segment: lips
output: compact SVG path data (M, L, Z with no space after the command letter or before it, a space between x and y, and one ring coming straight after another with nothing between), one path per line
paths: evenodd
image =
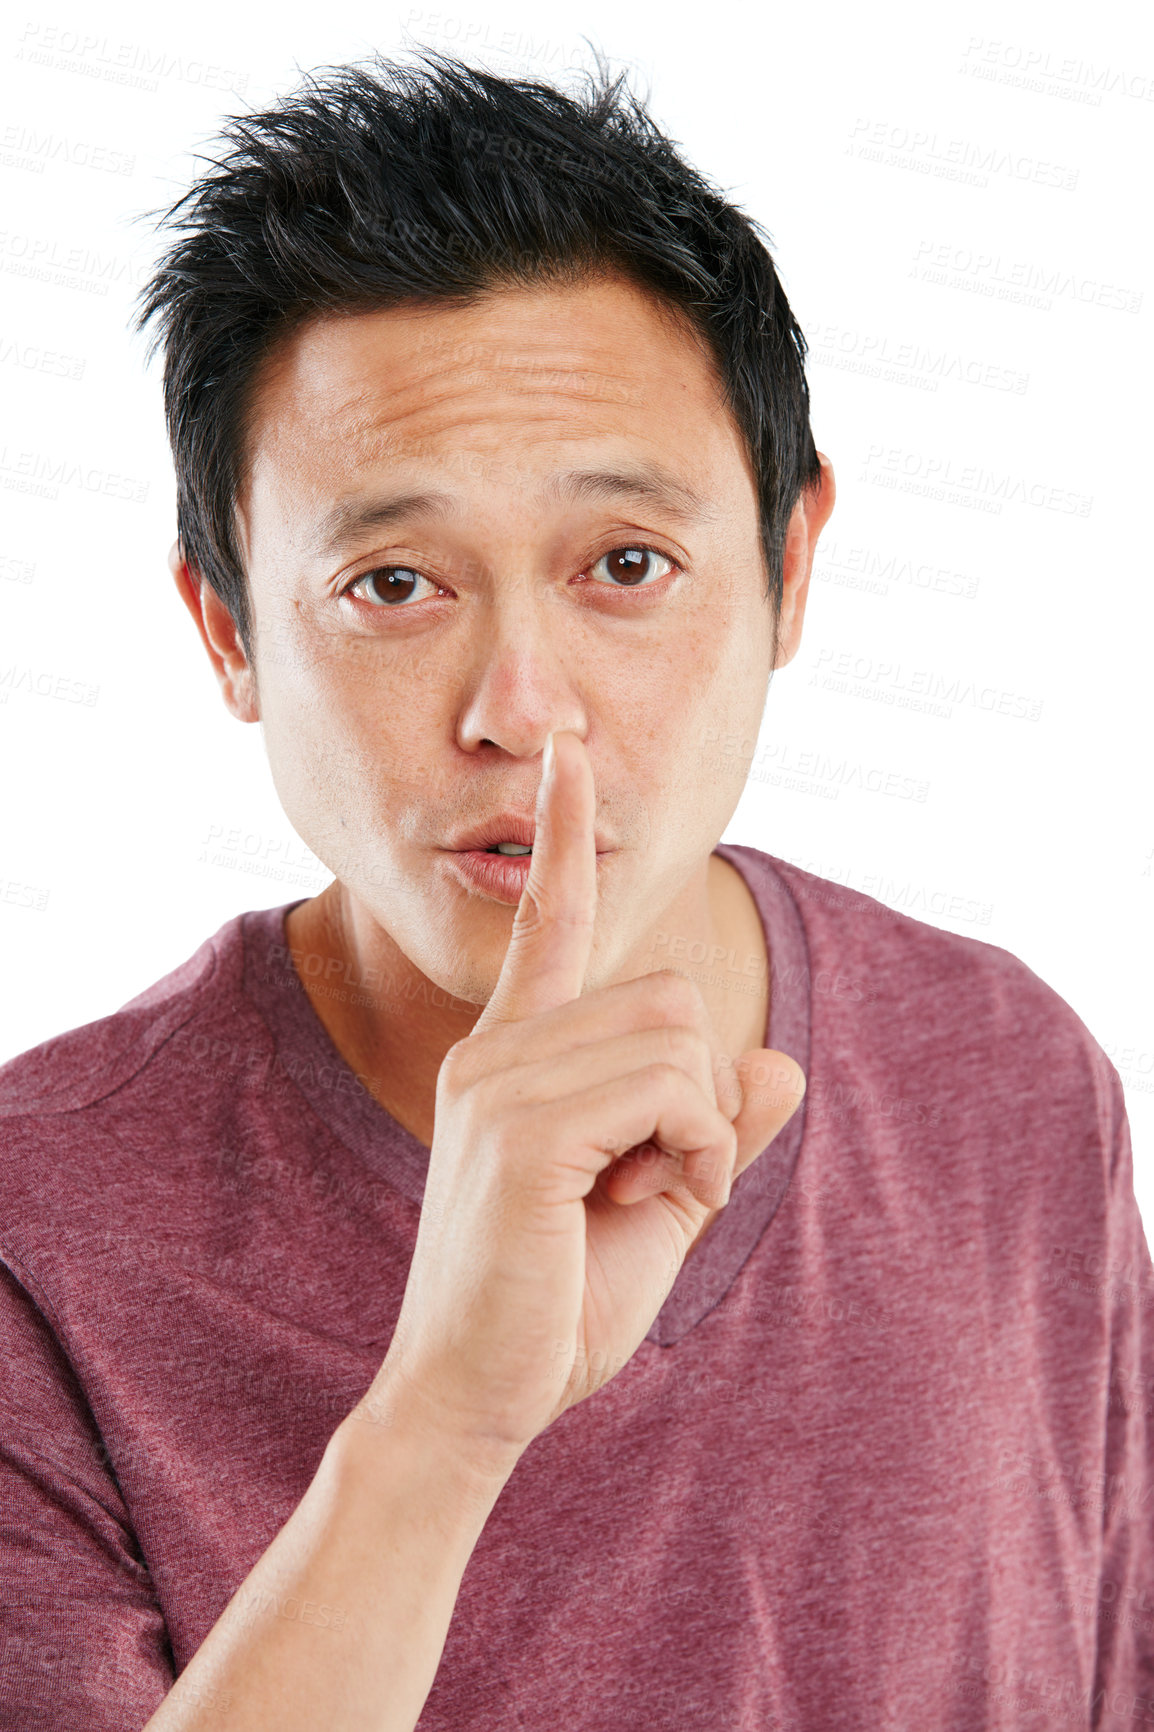
M455 852L494 848L498 842L511 842L531 846L535 836L535 816L512 812L496 813L473 827L462 831L449 842L448 847Z
M495 814L476 825L460 832L446 844L447 849L454 852L494 849L499 842L509 842L532 847L535 839L536 824L534 815L508 811ZM596 831L595 846L598 853L610 852L613 846L608 838ZM529 858L529 856L508 856L508 858Z
M531 871L532 855L506 856L478 848L460 850L442 850L439 861L443 868L471 893L480 895L489 900L515 907L519 904ZM598 875L607 865L612 851L597 856Z

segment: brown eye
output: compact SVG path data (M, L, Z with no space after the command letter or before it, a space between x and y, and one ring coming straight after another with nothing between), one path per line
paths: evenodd
M604 568L614 587L648 587L665 573L659 571L655 573L652 562L661 561L672 570L673 562L655 549L643 547L622 547L610 551L598 559L590 569L594 575L600 566Z
M362 574L348 586L346 593L351 594L364 585L363 599L374 605L382 607L396 605L410 600L415 586L424 581L429 581L410 568L398 567L382 567Z

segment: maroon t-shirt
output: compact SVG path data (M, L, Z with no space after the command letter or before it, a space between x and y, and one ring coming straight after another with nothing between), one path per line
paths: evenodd
M504 1488L468 1566L421 1732L751 1732L1101 1728L1154 1722L1154 1272L1135 1199L1128 1129L1119 1075L1069 1005L1007 950L938 929L750 847L720 845L757 897L772 957L768 1045L794 1056L809 1078L804 1105L736 1187L626 1368L532 1443ZM138 1732L302 1497L334 1428L365 1392L389 1346L415 1241L428 1152L371 1097L327 1038L285 950L284 907L238 915L171 974L109 1017L51 1040L0 1068L0 1724L10 1732ZM690 973L717 968L739 990L743 959L662 958ZM340 1608L283 1608L321 1625Z

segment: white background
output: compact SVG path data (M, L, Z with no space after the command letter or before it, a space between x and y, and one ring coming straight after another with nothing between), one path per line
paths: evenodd
M566 83L591 61L586 35L629 77L692 161L767 227L795 311L810 335L815 435L834 463L840 496L818 560L799 657L775 678L749 785L725 839L754 845L944 927L1009 949L1070 1002L1121 1072L1135 1141L1136 1189L1147 1223L1154 1222L1154 1025L1151 986L1154 838L1149 771L1151 244L1154 42L1130 6L914 5L656 8L648 1L381 7L352 1L268 9L206 0L175 15L148 5L33 3L3 27L0 385L0 716L4 778L0 809L0 1059L111 1011L182 960L235 912L311 895L328 881L280 812L257 729L231 720L164 564L174 533L174 487L161 414L160 370L127 328L133 300L160 245L144 213L179 197L225 115L266 106L310 68L428 45L510 73ZM925 791L920 800L870 790L889 781Z

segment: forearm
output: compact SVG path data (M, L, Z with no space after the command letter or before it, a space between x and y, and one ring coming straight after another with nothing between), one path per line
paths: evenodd
M353 1414L339 1426L302 1501L240 1587L143 1732L317 1732L412 1732L434 1680L466 1565L512 1467L482 1467L445 1440L397 1420L385 1424Z

